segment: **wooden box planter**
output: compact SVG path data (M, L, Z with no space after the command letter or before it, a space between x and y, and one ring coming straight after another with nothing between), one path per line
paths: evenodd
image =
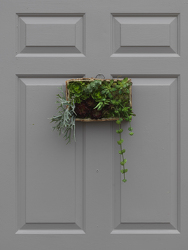
M100 80L103 84L104 80L105 82L109 82L113 79L107 79L91 78L79 78L75 79L70 79L66 81L66 99L68 100L70 97L70 92L68 88L68 85L72 82L91 82L96 80ZM90 118L75 118L75 121L88 122L96 122L111 121L115 121L119 119L118 117L111 117L109 118L92 119ZM130 86L129 89L129 107L132 107L132 86ZM121 81L124 79L114 79L114 83L115 82L119 80ZM130 78L127 80L132 83Z

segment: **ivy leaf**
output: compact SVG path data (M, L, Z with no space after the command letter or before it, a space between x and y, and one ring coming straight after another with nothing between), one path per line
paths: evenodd
M119 141L116 142L120 145L122 144L121 140L120 139Z
M125 182L128 180L124 179L121 181Z
M117 124L121 124L121 121L119 120L116 121Z
M123 174L129 171L127 170L129 169L122 169L121 172Z
M116 133L122 133L123 131L123 129L118 129L120 130L116 130Z
M123 161L124 165L127 161L127 159L124 159Z

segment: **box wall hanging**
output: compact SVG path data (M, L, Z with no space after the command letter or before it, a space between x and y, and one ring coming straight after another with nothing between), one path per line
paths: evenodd
M65 141L66 139L68 144L71 140L71 133L73 130L73 137L76 141L75 131L76 121L83 122L94 122L115 121L120 126L116 131L119 135L119 140L116 142L120 145L120 149L119 153L121 158L120 163L122 167L121 172L124 177L122 181L126 183L125 174L128 170L125 168L125 164L128 160L124 158L125 149L122 148L122 144L124 140L122 139L121 135L123 131L121 124L125 119L130 125L128 129L131 136L133 135L131 124L132 116L136 116L135 115L132 110L132 82L130 78L118 79L110 79L88 78L78 78L76 79L70 79L66 81L66 97L61 87L60 90L60 94L57 95L58 110L58 114L49 119L56 124L53 129L64 135Z

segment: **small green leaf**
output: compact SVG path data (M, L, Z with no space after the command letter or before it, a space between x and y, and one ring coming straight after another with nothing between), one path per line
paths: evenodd
M120 145L122 144L124 140L122 139L116 142Z
M125 183L127 180L125 179L121 180Z
M130 107L125 107L121 110L124 112L127 112L129 108Z
M122 174L128 172L128 169L123 169L121 170L120 170Z
M125 79L124 77L124 81L127 82L128 80L127 76Z
M131 127L129 127L128 130L131 131L134 129Z
M122 143L121 139L120 141L117 141L117 142L120 146Z
M120 130L116 130L116 133L122 133L123 131L123 129L118 129Z
M127 161L127 159L124 159L123 161L124 165Z
M128 134L132 136L132 135L135 133L131 132Z
M124 149L120 152L125 153L126 150Z
M117 124L121 124L121 121L119 120L116 121Z

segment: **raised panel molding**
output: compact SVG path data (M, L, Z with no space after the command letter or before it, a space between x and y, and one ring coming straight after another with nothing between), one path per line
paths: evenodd
M18 56L22 56L25 54L71 54L75 54L75 56L84 56L85 50L84 45L85 47L84 20L84 14L64 14L60 15L54 14L49 15L41 14L29 15L18 14Z
M129 137L127 129L129 124L123 124L126 138L124 146L122 147L126 149L127 161L126 166L128 169L126 185L121 182L122 176L118 167L119 158L115 152L114 157L114 165L113 184L114 188L113 197L113 229L111 234L179 234L179 207L178 203L179 172L179 156L178 152L179 138L178 114L179 110L179 80L178 76L161 77L157 76L141 77L132 75L131 78L133 82L133 109L136 114L132 122L132 126L135 132L133 137ZM118 135L114 135L114 140L113 151L118 152L118 146L116 142L118 139ZM136 107L134 103L140 104ZM115 123L114 126L113 130L115 130Z
M16 184L17 186L17 230L16 234L85 234L85 184L84 173L85 169L84 142L84 127L82 123L78 123L76 128L77 138L77 143L73 143L67 145L63 137L53 130L49 118L56 114L57 110L57 106L53 98L59 93L59 88L62 84L65 90L65 77L48 76L39 78L35 76L26 77L18 75L17 88L17 178ZM81 77L73 75L67 78Z
M176 55L177 57L178 51L178 14L167 14L169 15L157 14L112 14L112 56L122 56L128 54L158 54L156 55L163 54Z

